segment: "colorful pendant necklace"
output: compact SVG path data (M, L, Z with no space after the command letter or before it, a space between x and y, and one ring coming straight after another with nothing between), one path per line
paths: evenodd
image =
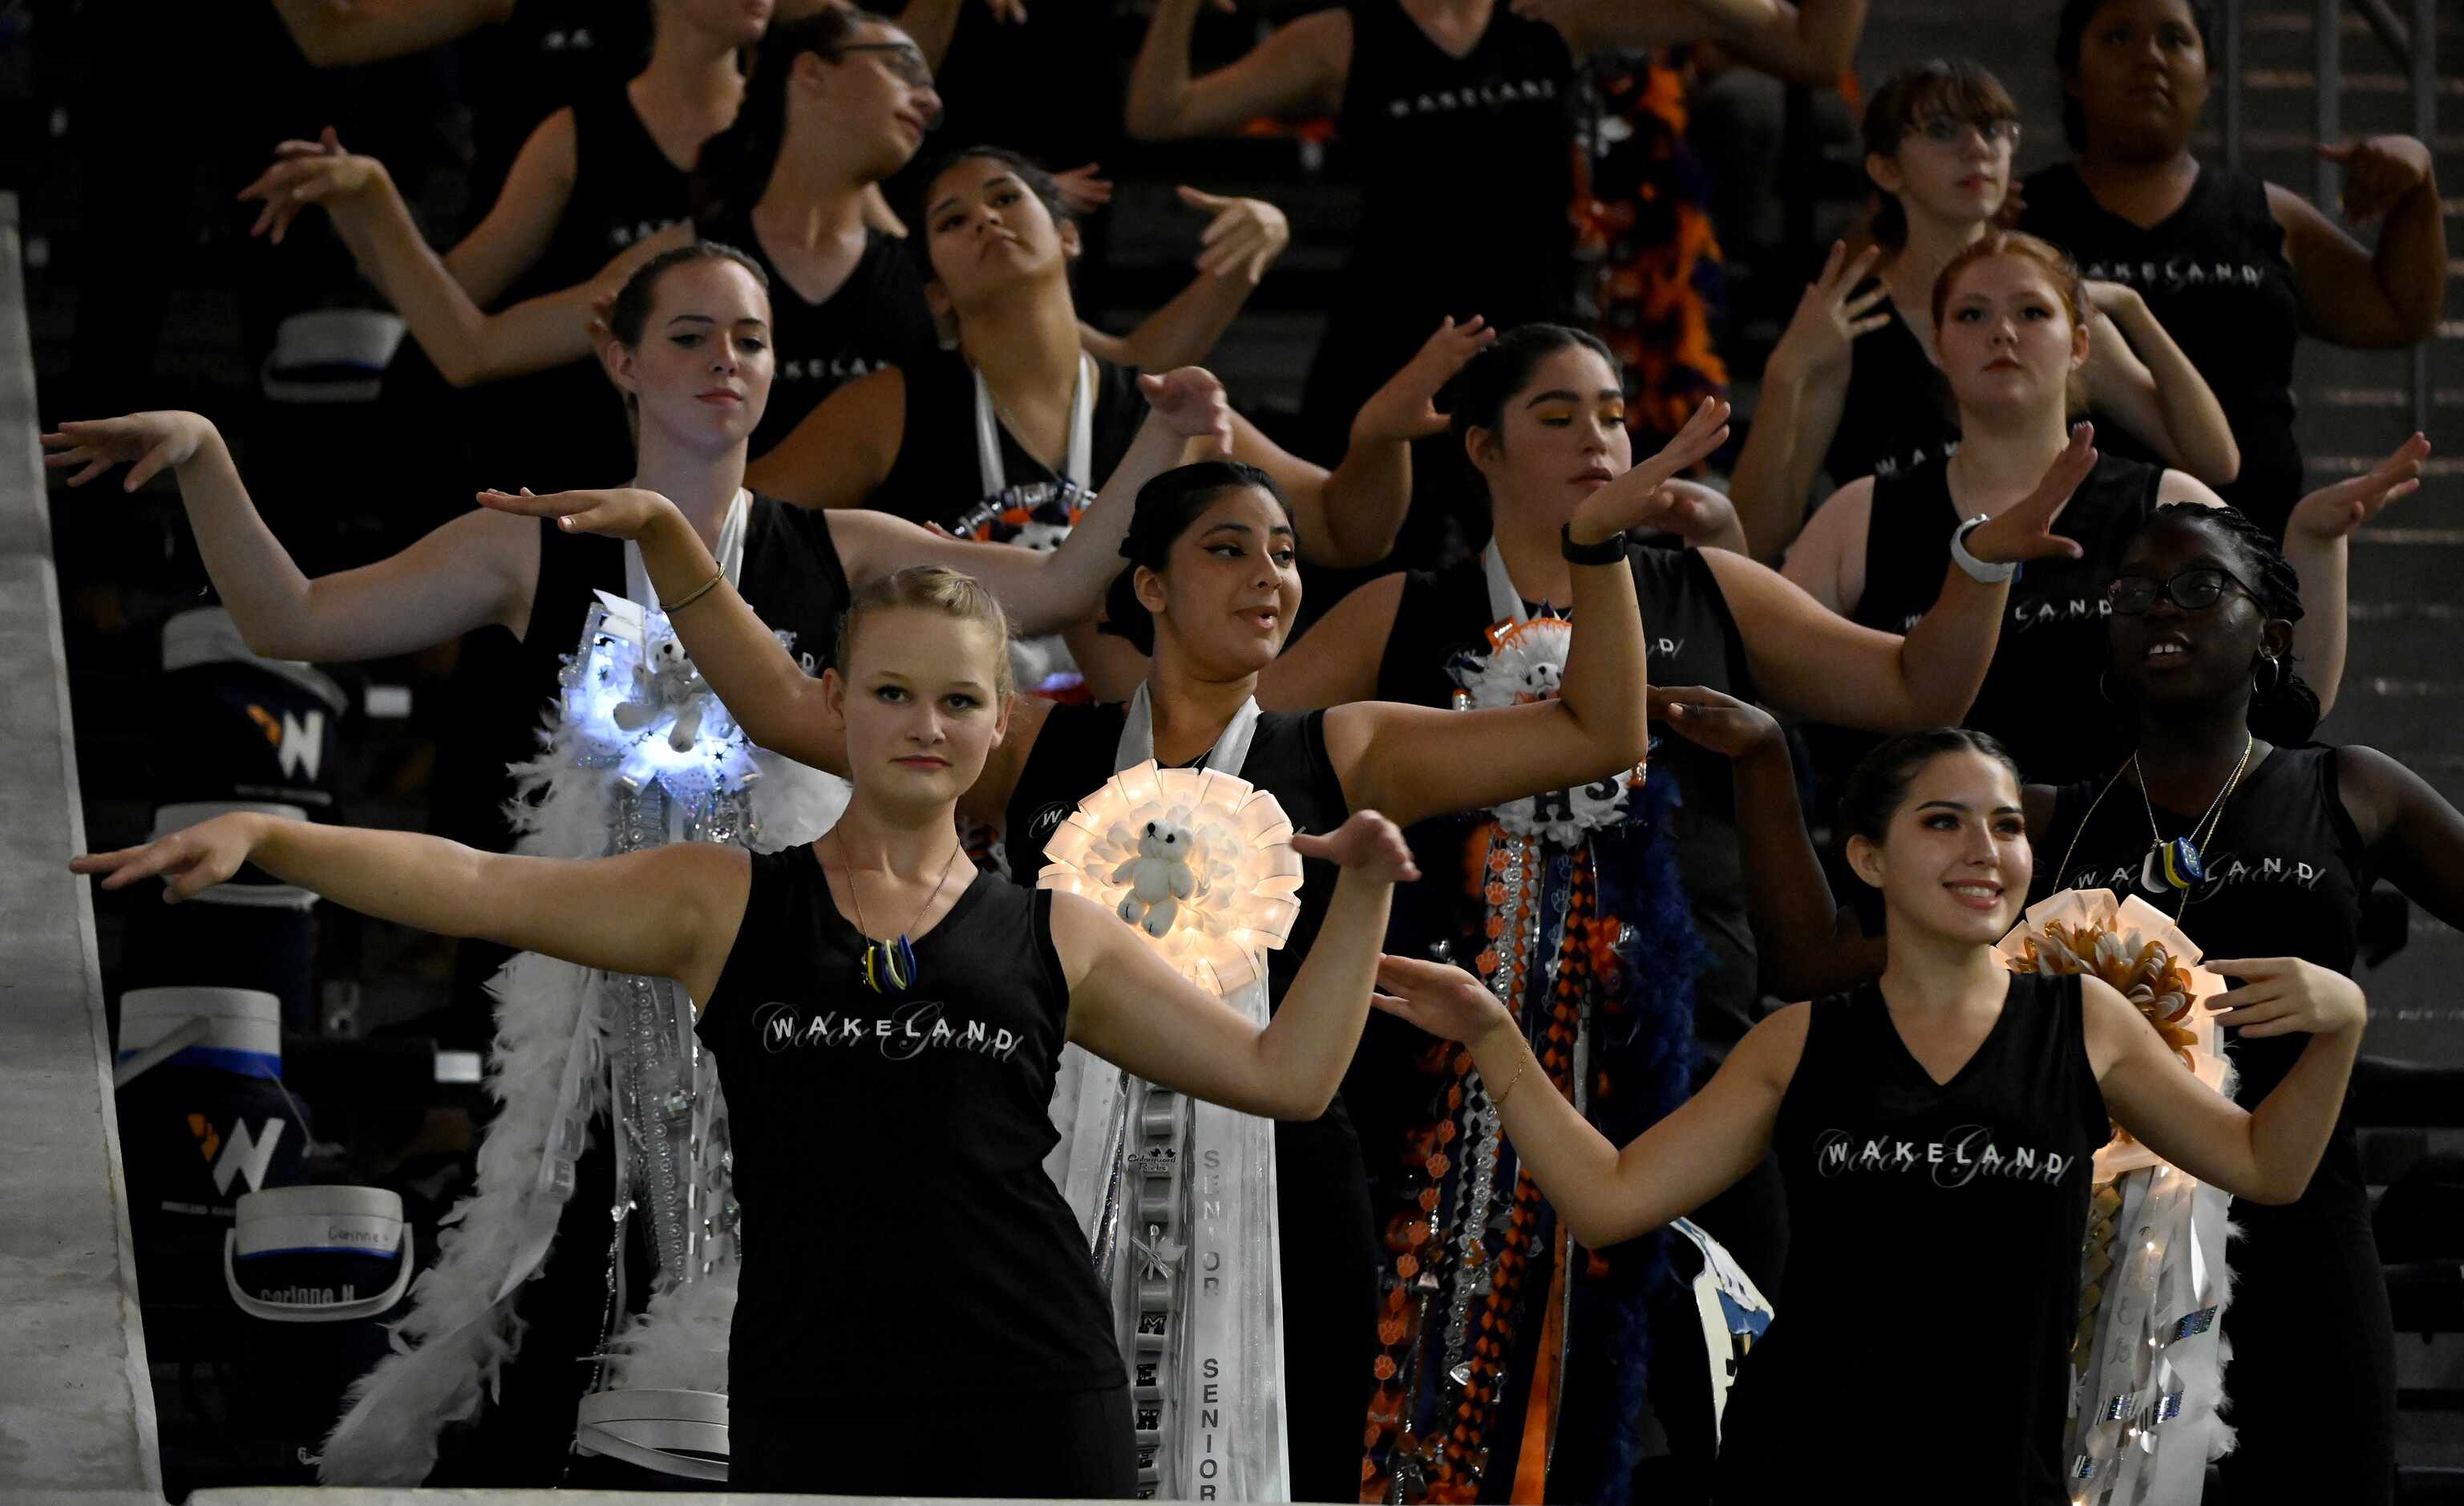
M2138 781L2150 828L2152 843L2142 864L2140 886L2152 897L2177 891L2181 896L2175 919L2186 912L2190 889L2205 878L2203 848L2214 838L2228 802L2247 769L2255 744L2255 737L2246 733L2245 750L2208 809L2186 836L2167 840L2162 835L2135 752L2098 794L2077 827L2057 875L2057 882L2068 874L2070 859L2104 798L2126 771Z
M916 955L909 934L936 902L963 848L955 846L928 900L893 941L884 941L873 939L864 919L859 890L842 833L838 843L847 871L847 892L855 910L855 925L866 941L859 974L864 985L874 993L908 990L917 979Z
M2205 878L2202 851L2220 825L2225 806L2246 770L2255 739L2246 732L2245 749L2232 774L2188 835L2168 840L2162 835L2139 764L2137 751L2132 756L2132 769L2142 793L2151 833L2151 846L2142 867L2141 885L2151 894L2162 895L2169 890L2183 892L2183 908L2187 909L2188 890Z

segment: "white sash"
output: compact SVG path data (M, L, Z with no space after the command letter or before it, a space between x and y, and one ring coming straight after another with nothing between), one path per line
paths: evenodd
M721 520L715 555L718 565L731 587L739 582L743 562L751 495L748 490L739 487ZM627 595L634 602L649 608L659 607L659 600L649 579L638 543L628 540L625 542Z
M1225 727L1213 748L1195 766L1241 778L1261 709L1253 696L1244 701ZM1152 721L1152 706L1148 685L1141 681L1126 709L1125 722L1116 749L1115 773L1122 772L1155 758Z
M1060 478L1092 493L1096 479L1089 475L1091 468L1091 430L1097 375L1093 358L1082 351L1071 401L1068 446ZM974 369L975 410L981 496L991 498L1005 490L1007 485L995 405L988 384L979 369Z
M1283 1395L1282 1303L1272 1123L1148 1084L1073 1046L1065 1051L1052 1112L1063 1141L1045 1164L1078 1217L1114 1297L1118 1338L1133 1376L1141 1493L1180 1499L1283 1501L1290 1498ZM1245 700L1199 766L1238 778L1244 764L1261 711L1253 698ZM1130 703L1116 753L1115 773L1153 760L1152 704L1143 683ZM1264 979L1228 994L1226 1002L1262 1028L1270 1012ZM1143 1332L1146 1318L1162 1314L1162 1334Z

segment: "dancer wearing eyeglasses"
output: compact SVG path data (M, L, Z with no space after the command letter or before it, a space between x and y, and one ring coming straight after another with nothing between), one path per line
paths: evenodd
M1853 481L1817 511L1790 554L1784 573L1827 606L1865 625L1900 632L1933 606L1946 565L2012 583L2008 612L1987 680L1963 723L1999 738L2032 778L2060 782L2109 769L2123 749L2114 729L2081 719L2061 687L2083 683L2101 659L2105 590L2119 545L2160 504L2221 505L2213 491L2188 474L2106 454L2075 494L2057 529L2074 546L2069 558L2032 562L2022 571L1982 565L1964 544L1975 520L1995 517L2030 491L2065 442L2072 384L2093 346L2085 296L2074 266L2057 250L2033 237L1995 230L1973 242L1944 268L1931 292L1937 348L1964 437L1956 454L1901 473ZM2285 550L2316 605L2294 643L2325 706L2331 706L2344 667L2344 560L2351 529L2415 487L2429 441L2417 433L2375 469L2314 493L2293 511ZM1849 742L1830 761L1843 768L1868 742Z
M1877 192L1868 246L1855 255L1837 244L1771 356L1755 417L1738 459L1732 491L1754 557L1773 564L1803 526L1818 473L1836 489L1866 476L1894 476L1947 455L1959 441L1957 415L1936 361L1930 294L1942 267L2005 219L2021 125L2017 106L1997 78L1973 62L1935 60L1897 73L1875 93L1864 113L1864 166ZM2208 386L2134 291L2117 282L2087 283L2092 335L2080 395L2107 432L2128 432L2169 464L2216 485L2231 480L2240 464L2226 416Z
M2397 760L2368 747L2312 744L2319 704L2291 660L2298 625L2322 609L2257 524L2233 509L2162 508L2126 542L2109 593L2107 690L2133 746L2093 778L2053 788L2031 786L2025 801L2044 861L2033 898L2066 888L2136 893L2165 912L2211 957L2280 959L2241 972L2242 1026L2300 1004L2354 969L2364 900L2374 881L2389 881L2444 924L2464 926L2464 815ZM2396 1378L2391 1322L2358 1150L2349 1121L2340 1120L2307 1193L2291 1207L2236 1206L2225 1334L2233 1348L2224 1385L2238 1444L2221 1466L2229 1502L2390 1500ZM2233 1051L2243 1106L2257 1104L2294 1070L2299 1043L2266 1028L2241 1030Z

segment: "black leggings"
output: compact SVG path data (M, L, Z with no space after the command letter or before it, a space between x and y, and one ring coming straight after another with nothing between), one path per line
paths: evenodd
M1135 1485L1132 1411L1126 1385L1091 1391L828 1404L801 1407L730 1406L730 1490L861 1495L1073 1499L1130 1498Z

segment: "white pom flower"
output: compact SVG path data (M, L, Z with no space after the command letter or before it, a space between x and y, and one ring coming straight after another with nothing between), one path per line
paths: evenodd
M1264 952L1283 946L1299 914L1302 862L1289 841L1293 830L1275 797L1241 779L1214 770L1164 769L1152 760L1113 776L1063 821L1047 843L1038 886L1081 896L1121 914L1183 977L1222 995L1265 979Z

